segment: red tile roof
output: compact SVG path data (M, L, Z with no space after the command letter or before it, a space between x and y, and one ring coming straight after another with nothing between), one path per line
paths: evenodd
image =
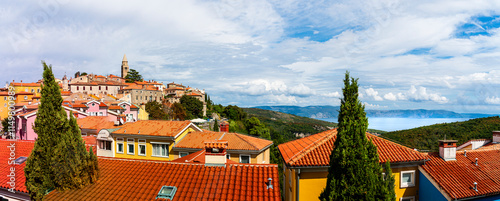
M260 151L268 146L272 145L272 141L242 134L234 133L215 132L211 131L204 130L203 132L192 132L187 135L174 146L178 148L183 148L204 149L204 141L215 140L224 140L228 142L227 150L251 150Z
M112 105L108 107L108 109L113 110L120 110L125 109L120 106L116 105Z
M68 96L72 94L72 92L70 91L61 91L61 95L66 96Z
M17 86L30 87L38 87L42 86L38 83L29 83L15 82L11 82L13 83L9 83L13 86Z
M165 162L137 160L130 160L111 158L99 158L100 179L95 183L77 190L53 191L44 197L47 200L155 200L156 197L162 186L175 186L177 190L172 201L189 200L259 200L280 201L281 199L277 165L250 165L232 164L221 167L206 166L202 164L182 163ZM267 189L268 178L272 179L273 188Z
M116 126L114 126L114 122L109 120L107 116L88 116L88 117L77 119L77 123L81 129L93 129L97 131L98 132L102 129L116 128Z
M124 124L120 129L113 132L113 134L124 134L143 135L156 136L175 137L190 126L192 125L195 129L196 127L189 121L175 121L153 120L142 120L138 121Z
M487 144L475 150L500 150L500 143L497 143L491 142Z
M333 149L337 131L336 129L333 129L282 144L281 143L278 147L283 158L286 164L290 166L328 166L331 152ZM380 163L388 161L389 159L391 163L424 161L427 159L425 155L417 151L390 141L386 140L368 133L365 135L371 140L377 148Z
M439 155L439 153L429 153L428 155L431 160L426 162L425 165L420 166L439 186L445 192L454 200L479 196L483 196L496 195L500 194L500 161L498 160L500 157L500 150L471 150L467 152L467 157L464 156L463 151L457 152L455 161L444 161ZM478 191L473 190L473 182L477 182ZM478 158L478 166L475 165L475 159Z
M212 140L208 141L204 141L204 148L213 148L226 149L228 145L228 141L226 140Z
M11 152L9 147L13 143L15 143L15 159L22 156L29 157L32 150L34 146L34 141L23 141L19 140L15 141L0 139L0 188L10 188L10 185L6 183L11 179L7 175L11 174L10 169L11 167L15 168L15 191L27 193L25 183L24 168L26 163L25 162L19 165L12 165L8 164Z

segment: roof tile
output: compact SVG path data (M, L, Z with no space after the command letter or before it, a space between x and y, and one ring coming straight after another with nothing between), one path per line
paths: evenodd
M159 136L174 137L182 131L192 125L190 121L175 121L153 120L139 120L139 121L127 123L123 125L120 129L113 132L113 134L125 134L144 135Z

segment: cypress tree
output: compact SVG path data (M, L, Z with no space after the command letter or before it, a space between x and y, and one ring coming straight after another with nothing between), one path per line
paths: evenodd
M217 119L215 119L213 127L213 131L214 131L218 132L219 130L219 124Z
M368 121L363 105L358 98L358 79L351 78L346 71L344 82L343 94L338 119L338 126L336 140L334 144L334 148L331 153L326 186L319 198L324 201L329 200L381 200L386 197L387 185L382 176L382 168L379 163L379 159L376 147L366 136L366 132L368 125Z
M41 99L33 129L37 133L38 137L31 153L26 162L25 170L26 186L32 200L42 200L44 195L49 191L53 189L65 190L68 189L79 188L87 184L92 182L86 170L91 169L86 166L90 162L97 164L97 158L92 158L86 151L76 120L71 113L69 121L66 112L62 106L62 99L59 87L55 80L51 66L47 66L45 62L42 61L44 69L43 78L44 82L42 86ZM94 171L93 174L98 174Z

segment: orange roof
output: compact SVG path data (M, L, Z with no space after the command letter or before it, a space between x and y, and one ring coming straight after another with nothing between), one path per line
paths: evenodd
M330 155L336 138L337 130L335 129L330 130L292 141L279 145L278 147L283 158L286 164L290 166L329 166ZM404 146L381 138L368 133L366 135L374 144L377 148L379 158L379 162L384 163L389 159L391 163L424 161L427 159L425 155L419 152Z
M11 187L8 183L11 177L6 176L11 173L9 168L14 167L15 169L15 190L19 192L28 193L26 189L25 183L24 168L26 163L25 162L19 165L9 165L8 163L11 151L9 147L11 143L15 143L15 150L16 158L23 156L25 157L29 157L32 150L34 146L34 141L16 140L16 141L1 139L0 140L0 188L6 188L6 189Z
M30 87L38 87L42 86L38 83L29 83L15 82L11 82L13 83L9 83L13 86L17 86Z
M107 78L105 76L99 75L94 76L97 78Z
M226 149L228 144L228 141L226 140L211 140L209 141L204 141L204 147L207 148L213 148Z
M33 93L22 91L18 92L16 92L15 95L33 95Z
M487 144L475 150L500 150L500 143L491 142Z
M272 145L272 141L255 137L250 136L236 133L232 133L216 132L204 130L203 132L192 132L187 135L174 146L177 148L184 148L201 149L205 148L204 142L212 140L221 140L228 141L227 150L251 150L260 151L268 146Z
M93 129L97 131L98 132L102 129L115 128L114 123L113 121L109 121L108 117L106 116L88 116L84 118L77 119L77 123L81 129Z
M116 78L121 78L121 77L113 75L114 74L111 74L107 77Z
M108 109L113 110L120 110L125 109L120 106L116 105L112 105L108 107Z
M196 94L198 93L190 92L192 93L188 93L185 95L192 96L203 96L200 94Z
M97 145L97 141L95 136L82 136L82 138L86 145L93 145L93 146ZM96 151L95 149L93 150L94 152L95 155L95 151Z
M201 150L196 152L180 158L171 161L173 162L192 163L197 163L204 164L205 162L205 156L206 150L204 149ZM237 162L230 160L226 160L226 165L229 164L238 164Z
M61 91L61 95L66 96L68 96L72 94L72 92L70 91Z
M55 190L44 197L48 200L154 200L163 186L175 186L177 189L172 201L189 200L240 200L244 201L249 200L259 200L280 201L281 199L277 165L250 165L232 164L225 167L220 167L206 166L202 164L181 163L119 159L115 158L105 158L99 157L99 163L100 177L96 183L78 189L61 191ZM273 188L267 188L268 178L271 178Z
M196 128L190 121L176 121L154 120L142 120L138 121L124 124L120 129L113 132L113 134L125 134L142 135L157 136L174 137L181 133L182 131L186 129L191 125L192 125Z
M439 153L429 153L428 155L431 161L427 161L424 165L420 166L439 186L443 190L453 199L451 200L483 196L496 195L500 194L500 161L498 160L500 157L500 150L469 150L466 157L462 151L457 152L455 161L444 161L439 155ZM473 190L473 182L477 182L478 191ZM475 159L478 158L478 166L475 165Z

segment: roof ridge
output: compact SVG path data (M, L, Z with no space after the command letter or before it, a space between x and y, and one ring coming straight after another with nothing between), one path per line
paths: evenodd
M321 145L325 142L332 138L334 136L336 136L336 132L335 135L330 135L326 134L326 135L316 140L312 143L308 144L309 145L292 156L290 158L290 162L288 162L292 164L296 161L297 161L301 159L301 157L294 158L297 156L304 156L309 153L313 150ZM312 135L310 136L318 135L332 130L328 130L326 131ZM333 130L337 131L336 129ZM303 137L302 139L304 139Z
M248 143L255 148L255 149L260 150L257 146L247 140L240 136L238 136L243 134L236 133L232 133L234 134L239 138Z
M219 139L219 140L223 140L221 139L225 136L226 132L223 132L223 133Z
M204 151L200 151L200 153L199 153L195 156L189 160L186 160L186 162L190 162L195 160L193 159L195 159L204 153L206 152Z

